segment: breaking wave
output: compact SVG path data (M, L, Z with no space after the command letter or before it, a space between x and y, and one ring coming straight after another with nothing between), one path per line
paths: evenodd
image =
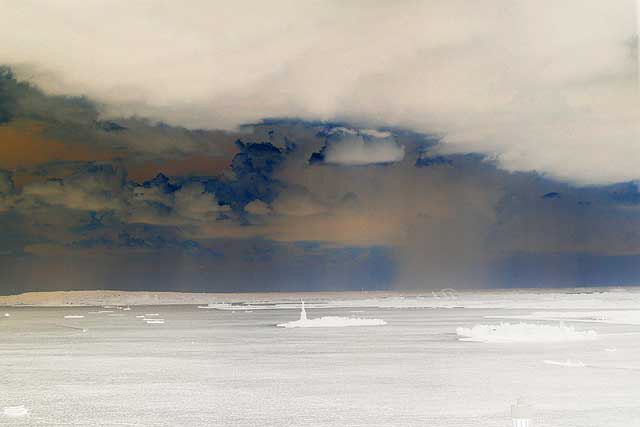
M13 406L5 407L3 411L3 414L8 417L14 418L21 417L25 416L29 414L29 411L25 406L22 405L18 406Z
M561 366L573 368L580 367L584 367L587 365L586 364L579 360L574 360L568 359L564 361L544 360L543 362L547 364Z
M640 325L640 310L618 310L616 311L567 311L563 312L541 311L535 312L527 315L507 316L486 316L489 318L515 319L526 320L543 320L552 321L556 320L560 321L563 320L577 322L606 323L613 324Z
M501 342L556 342L593 340L597 338L597 334L594 330L581 331L577 331L574 327L561 324L556 326L552 325L541 324L519 323L515 324L507 323L502 323L498 325L487 325L479 324L469 328L459 327L456 331L461 341L473 341L490 343Z

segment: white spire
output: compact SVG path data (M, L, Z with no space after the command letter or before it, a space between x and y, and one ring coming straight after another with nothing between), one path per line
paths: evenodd
M301 306L300 321L306 321L307 319L306 312L304 304L304 302L301 298Z

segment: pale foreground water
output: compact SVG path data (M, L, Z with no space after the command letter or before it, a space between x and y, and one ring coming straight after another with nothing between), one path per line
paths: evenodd
M318 301L307 304L307 317L336 316L381 319L388 324L350 327L280 328L275 325L300 318L298 312L281 306L253 304L249 310L198 309L196 305L164 306L132 306L130 311L98 307L9 307L0 309L11 316L0 318L0 425L33 426L77 425L82 426L377 426L510 426L509 405L522 396L533 405L535 427L607 427L640 425L640 325L612 323L588 316L598 305L598 295L588 297L597 306L576 308L572 301L585 301L585 296L563 295L568 306L552 305L554 319L566 310L564 324L578 331L595 331L597 339L542 342L462 342L455 329L509 322L515 324L521 320L486 318L490 316L525 317L527 324L563 325L544 316L548 294L540 294L541 307L528 300L531 308L510 309L508 302L477 308L428 308L408 297L405 304L370 303ZM638 294L619 294L619 303L603 294L601 306L611 315L617 304L625 307L623 318L634 318ZM473 304L453 301L449 306L478 307ZM513 326L497 326L495 332Z

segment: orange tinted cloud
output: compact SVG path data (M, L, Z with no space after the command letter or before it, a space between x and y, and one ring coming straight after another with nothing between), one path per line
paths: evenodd
M212 156L194 155L188 157L177 159L169 159L158 161L147 162L135 165L128 166L128 175L130 179L140 182L151 179L160 172L166 175L173 176L205 176L218 175L224 171L229 165L233 155L225 156Z
M122 154L120 153L87 144L66 143L49 137L45 135L45 125L39 122L26 120L13 122L0 126L0 169L16 171L15 179L16 185L20 186L33 180L33 176L16 170L56 160L81 161L99 161L110 160Z

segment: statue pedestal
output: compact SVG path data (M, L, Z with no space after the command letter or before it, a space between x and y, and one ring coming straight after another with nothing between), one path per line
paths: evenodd
M518 399L511 407L512 427L532 427L531 418L532 420L533 409L531 405L527 404L524 399Z

